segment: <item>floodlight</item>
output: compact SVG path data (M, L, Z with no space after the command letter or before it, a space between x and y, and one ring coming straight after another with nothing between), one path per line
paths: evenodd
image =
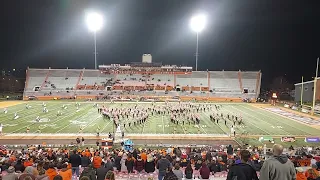
M201 32L205 27L206 23L206 16L201 14L199 15L197 15L191 18L190 23L190 25L191 29L197 33Z
M98 31L102 28L103 24L103 18L101 14L95 12L93 13L88 13L86 14L86 18L85 20L89 30L93 32L97 32Z

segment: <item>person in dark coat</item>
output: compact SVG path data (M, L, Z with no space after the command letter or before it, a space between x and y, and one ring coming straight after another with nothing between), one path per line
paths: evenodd
M15 172L24 172L25 169L24 165L23 165L21 160L19 159L14 167L15 168Z
M120 170L121 172L121 164L122 154L123 153L119 152L117 157L115 159L115 166L119 172Z
M200 174L202 179L209 179L210 173L210 171L206 164L207 163L202 163L202 166L199 171Z
M192 179L193 177L193 170L190 163L189 162L185 170L185 178L188 179Z
M220 172L219 167L219 166L215 160L212 160L209 167L210 170L213 174L217 172Z
M108 157L107 161L104 166L105 166L105 169L106 167L108 171L113 171L113 165L110 159Z
M71 163L72 169L72 173L73 175L75 171L76 174L78 178L79 176L79 167L81 164L81 157L78 155L76 150L73 150L73 154L69 156L71 157L70 158L69 163Z
M165 175L163 179L164 180L178 180L178 178L174 173L173 174L172 167L168 167L168 171Z
M125 159L125 164L127 168L128 172L129 173L133 173L134 161L134 160L131 154L128 154L128 156L126 160Z
M144 170L144 161L140 158L142 157L138 156L136 161L135 162L135 167L136 171L140 172L139 173Z
M81 167L88 167L89 164L91 164L91 162L89 158L90 157L84 156L82 156L81 159Z
M250 155L250 152L246 150L242 150L240 153L241 163L235 164L233 164L230 168L228 173L227 180L232 180L236 178L237 179L241 180L243 179L258 180L258 178L256 172L252 166L251 166L247 163L249 159Z
M89 178L89 180L96 180L96 173L91 164L87 167L85 168L84 169L81 174L80 177L80 179L85 176Z
M145 171L148 173L153 173L155 170L155 164L153 156L150 154L149 155L148 153L147 158L145 165Z
M197 161L195 165L195 170L199 170L201 168L202 164L202 160L201 159L197 160Z
M106 175L109 170L109 169L106 168L104 162L102 162L100 168L99 168L96 170L97 180L104 180Z

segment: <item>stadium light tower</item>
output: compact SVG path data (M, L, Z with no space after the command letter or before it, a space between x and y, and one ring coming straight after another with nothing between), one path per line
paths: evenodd
M196 68L195 68L197 72L198 66L198 49L199 33L205 28L206 24L206 16L202 14L198 14L200 15L193 16L190 21L190 27L195 33L196 31L196 56L195 54L196 58Z
M103 18L101 14L94 12L90 12L92 13L87 13L86 16L85 20L89 30L90 31L94 33L94 65L96 70L97 68L97 58L96 60L97 53L96 36L97 31L98 31L102 28L103 24Z

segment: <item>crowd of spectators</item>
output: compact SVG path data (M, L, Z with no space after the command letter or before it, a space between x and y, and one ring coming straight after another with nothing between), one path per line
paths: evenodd
M56 149L46 148L14 150L0 150L0 167L3 172L1 176L3 180L68 180L77 178L84 180L113 180L119 173L134 174L138 174L142 173L149 174L156 173L158 179L171 180L193 179L196 178L207 179L221 172L225 172L227 180L257 179L264 180L315 180L319 179L319 167L320 163L308 154L304 154L293 157L283 153L283 147L280 145L274 145L272 151L272 155L265 160L265 156L259 149L253 148L244 150L234 149L230 146L225 149L219 150L207 147L205 148L181 149L178 147L172 147L165 149L135 149L130 152L118 149L110 150L92 147L83 149L79 148L73 150L69 149ZM295 162L302 158L310 158L310 168L298 167L302 165Z

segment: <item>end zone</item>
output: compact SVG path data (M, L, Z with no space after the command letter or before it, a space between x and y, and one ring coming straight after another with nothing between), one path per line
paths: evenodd
M17 105L27 103L24 101L3 101L1 102L0 103L0 108L3 108Z

